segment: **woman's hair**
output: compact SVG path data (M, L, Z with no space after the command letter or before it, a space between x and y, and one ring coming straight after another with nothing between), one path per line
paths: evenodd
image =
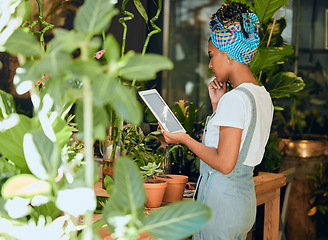
M249 27L249 21L248 14L254 12L251 10L249 10L249 6L246 5L242 3L236 2L232 2L232 4L223 4L221 8L218 9L216 13L212 14L211 18L212 20L210 24L212 28L216 23L214 19L214 16L216 16L219 22L224 25L233 22L239 21L244 37L247 38L249 37L247 32L245 30L243 24L243 14L246 14L246 21Z

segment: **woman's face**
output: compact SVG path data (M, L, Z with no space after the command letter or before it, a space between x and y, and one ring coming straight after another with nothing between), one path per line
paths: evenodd
M208 52L210 60L209 64L209 68L212 69L212 73L215 78L220 82L224 82L228 81L228 74L229 76L228 67L228 57L222 52L216 48L211 40L210 40L208 44Z

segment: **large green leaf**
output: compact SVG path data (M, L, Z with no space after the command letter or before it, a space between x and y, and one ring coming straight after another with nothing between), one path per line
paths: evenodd
M70 127L66 122L65 120L59 117L57 117L53 123L52 126L56 136L57 142L58 145L60 149L66 144L67 144L72 134L71 128Z
M47 52L44 56L40 61L39 66L39 71L50 76L50 78L62 78L64 73L66 73L70 67L73 61L72 60L71 54L66 52L60 51L50 51L52 52Z
M109 122L109 119L106 112L104 107L95 105L93 105L93 137L96 139L103 141L106 139L106 130L108 126ZM84 114L83 104L82 100L77 102L76 107L76 112L75 110L77 127L79 131L77 136L81 139L83 139L84 125L84 117L83 112Z
M130 209L134 209L143 208L146 199L143 179L137 166L135 162L133 162L130 158L126 157L121 157L116 161L115 170L115 190L113 193L113 197L118 198L120 203L121 207L127 207Z
M136 164L132 160L127 157L122 157L117 159L115 165L115 174L114 189L110 198L107 202L103 210L103 219L107 224L112 233L114 233L118 226L120 219L121 221L125 218L128 218L129 226L132 228L140 227L143 221L144 215L144 205L146 198L145 190L143 184L143 180L139 170ZM126 228L126 232L130 229Z
M120 56L120 47L114 36L112 34L108 34L103 44L103 49L105 49L105 51L104 55L108 63L110 63L119 60Z
M44 133L42 130L33 130L24 135L23 143L24 153L26 161L32 173L39 178L45 180L56 177L58 173L57 172L59 167L61 163L60 154L60 150L56 142L52 142Z
M94 103L101 106L101 105L110 104L117 114L118 114L125 120L130 123L135 125L139 124L142 119L142 113L140 105L133 90L121 84L118 79L108 74L104 74L97 77L99 78L92 82L92 89L94 93Z
M19 124L12 128L7 130L4 132L0 132L0 153L5 157L12 161L21 171L23 173L30 173L30 172L25 159L23 149L23 139L25 134L32 129L33 124L33 120L24 115L19 115Z
M261 40L259 48L260 47L267 47L268 41L270 36L270 46L281 46L283 43L283 39L281 35L284 30L286 27L286 20L285 18L281 18L276 21L274 25L273 24L273 20L271 19L267 24L263 25L262 26L260 30L260 36ZM271 29L272 31L272 35L270 35L271 33ZM272 29L273 26L273 31Z
M19 197L30 198L37 195L49 193L51 189L51 185L46 181L41 180L32 175L28 174L21 174L13 177L6 181L6 182L1 190L1 195L6 199L12 198L15 197Z
M38 42L37 39L30 34L25 32L21 29L17 29L9 38L5 44L6 50L10 53L14 55L21 54L27 57L38 56L42 55L42 51Z
M301 90L306 86L303 82L302 78L296 76L294 73L290 72L280 72L272 77L265 83L265 87L270 94L272 98L289 97L290 94Z
M124 78L132 80L151 80L156 78L156 73L160 71L165 69L169 70L173 68L173 64L172 61L165 57L160 55L154 54L147 54L143 55L139 54L135 54L134 56L130 57L127 63L121 70L121 74Z
M50 42L48 45L47 50L48 52L53 51L62 51L66 52L71 53L76 49L77 49L79 43L85 36L85 34L79 32L73 31L69 31L65 29L64 29L59 28L54 30L54 37Z
M263 71L269 68L279 60L284 57L293 54L294 51L292 46L288 44L285 44L280 47L275 47L259 48L257 52L251 62L250 66L252 71L254 75L256 75L262 71Z
M288 0L255 0L254 3L255 3L254 8L255 6L255 12L257 15L260 21L261 25L266 23L275 13L278 9L282 7Z
M77 12L76 16L74 20L74 29L80 32L86 33L91 35L98 34L107 29L113 16L117 14L117 10L114 8L114 4L110 1L106 0L86 0L83 5Z
M15 104L14 99L12 95L2 90L0 90L0 119L2 120L7 117L12 113L16 113Z
M204 204L200 202L189 200L186 200L171 204L170 204L158 210L151 212L145 219L145 225L144 230L154 237L158 239L169 240L179 239L183 239L191 235L195 232L201 229L207 222L211 217L211 211L209 207Z

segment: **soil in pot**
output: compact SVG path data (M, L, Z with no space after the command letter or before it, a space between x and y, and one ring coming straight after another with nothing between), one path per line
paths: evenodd
M156 177L159 179L164 179L167 183L167 187L164 195L163 202L171 203L174 202L181 201L183 198L184 191L186 186L186 184L188 181L188 176L182 175L167 174L165 175L160 175Z
M167 187L167 182L163 180L156 179L154 183L154 180L152 179L147 179L149 180L145 180L144 187L145 185L146 195L146 201L145 205L147 208L151 208L160 207L163 201L163 197L166 189Z

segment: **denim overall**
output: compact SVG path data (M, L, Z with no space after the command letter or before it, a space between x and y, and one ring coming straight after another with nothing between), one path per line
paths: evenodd
M250 125L243 145L240 151L236 165L232 172L226 175L214 169L202 161L200 164L200 175L197 184L195 197L197 201L203 202L211 208L212 212L212 218L203 229L193 235L193 240L220 240L245 239L248 232L252 227L255 221L256 211L256 200L253 177L253 173L254 167L247 166L243 164L247 155L252 137L255 129L257 111L254 97L248 89L240 87L235 90L242 90L249 98L252 105L252 115ZM203 143L206 136L207 122L206 124L203 139Z

